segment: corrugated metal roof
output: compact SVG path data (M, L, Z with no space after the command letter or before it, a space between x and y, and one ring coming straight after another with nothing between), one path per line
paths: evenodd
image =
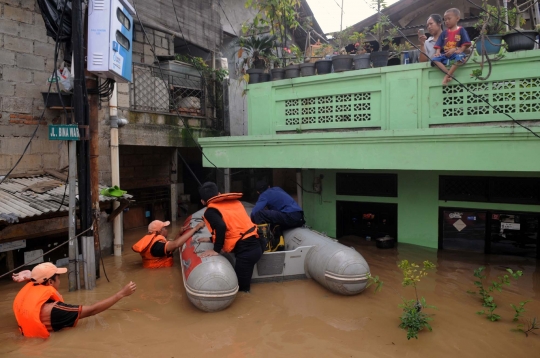
M26 188L34 184L38 184L53 180L58 181L58 179L49 175L40 175L38 176L19 178L11 178L4 181L0 186L0 222L16 222L20 219L30 218L56 212L68 212L69 185L62 184L52 189L40 194ZM102 202L117 200L116 198L100 195L98 199ZM122 197L129 199L133 196L126 194ZM100 190L107 187L100 185Z

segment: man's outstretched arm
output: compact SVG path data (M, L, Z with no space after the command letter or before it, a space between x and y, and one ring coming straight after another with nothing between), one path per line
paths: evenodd
M166 242L166 251L170 253L174 251L176 249L180 247L191 237L198 231L202 228L206 226L205 222L203 221L199 223L194 227L185 232L180 236L178 236L175 240Z
M89 306L82 306L81 312L79 318L84 318L95 315L104 311L111 307L121 299L130 295L136 290L136 283L131 282L122 288L122 289L112 296Z

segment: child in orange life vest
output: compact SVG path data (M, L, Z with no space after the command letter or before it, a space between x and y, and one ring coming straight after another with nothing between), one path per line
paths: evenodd
M108 309L121 299L130 295L137 289L135 283L131 282L114 295L90 306L64 304L62 296L57 291L60 285L60 274L67 273L67 268L57 268L53 263L43 263L36 266L32 271L26 270L13 275L13 280L17 282L31 281L20 290L14 301L13 308L21 333L26 337L48 338L51 331L58 331L67 327L75 327L79 319L95 315Z
M180 247L196 232L200 229L205 226L204 222L199 223L198 225L185 232L181 235L182 231L180 231L177 237L172 241L167 241L168 232L166 227L170 225L169 221L164 222L157 220L153 220L148 227L148 234L132 246L132 250L141 254L144 268L154 268L169 267L173 266L173 259L172 254L176 249Z
M465 51L471 46L471 42L465 29L456 25L460 19L460 11L455 8L451 8L444 13L444 21L446 28L439 37L434 47L436 51L432 63L439 67L446 74L441 84L446 85L452 80L452 74L456 71L458 64L463 64L466 57ZM455 61L447 72L446 66L451 61ZM443 54L441 56L441 49L443 50Z

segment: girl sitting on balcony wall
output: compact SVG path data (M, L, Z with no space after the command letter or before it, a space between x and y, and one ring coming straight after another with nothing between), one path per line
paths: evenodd
M420 62L426 62L430 60L434 57L436 50L435 52L434 46L437 41L443 30L443 19L441 15L437 14L431 14L427 20L426 27L427 31L431 36L428 38L424 33L418 32L418 37L421 44L421 51L419 59Z

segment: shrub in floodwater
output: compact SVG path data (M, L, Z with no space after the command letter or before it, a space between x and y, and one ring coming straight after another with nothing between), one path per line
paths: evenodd
M434 306L427 305L425 298L423 297L419 299L417 291L417 285L423 277L427 276L427 270L432 269L436 266L428 261L423 261L423 268L414 263L409 263L408 260L403 260L398 265L403 274L403 278L402 285L405 287L410 286L414 287L416 299L408 300L403 299L402 297L403 303L398 306L403 309L403 313L400 318L401 322L399 326L401 328L407 330L407 339L410 340L412 338L418 339L418 333L425 328L432 332L432 328L428 322L432 320L430 316L421 310L425 308L437 308Z
M525 311L525 307L524 306L531 300L527 300L522 302L521 303L520 301L519 306L513 305L515 304L510 304L511 307L515 310L515 314L513 320L514 321L518 321L519 319Z
M526 330L525 328L525 324L518 324L517 329L513 329L512 331L520 332L525 334L527 338L530 333L537 334L533 331L540 329L540 324L537 323L537 319L535 316L534 318L525 320L524 321L526 324ZM525 305L531 300L525 300L527 301L520 302L518 306L514 305L515 304L510 304L513 309L514 309L515 313L513 321L518 321L525 311Z
M528 338L529 333L535 334L537 333L533 331L540 329L540 325L537 323L537 319L535 316L534 318L526 320L526 330L524 324L519 324L516 329L512 330L515 331L524 333Z
M381 290L384 283L384 282L379 279L379 276L372 276L369 272L368 275L368 284L366 285L366 289L367 288L374 284L376 285L375 290L375 292L377 292Z
M407 330L407 339L409 340L412 338L418 339L417 333L426 327L430 331L432 331L432 327L428 322L432 320L430 316L421 310L424 308L437 308L434 306L427 305L425 299L422 297L420 301L414 300L403 300L403 303L398 306L403 309L404 312L400 318L401 320L399 327L403 329Z
M487 308L487 310L483 310L476 312L478 315L482 315L486 314L487 319L493 322L497 321L501 319L500 315L494 313L495 309L498 307L494 300L494 297L490 294L494 291L502 292L503 285L509 286L511 283L510 278L516 280L523 275L523 271L518 271L514 272L510 269L505 270L511 275L498 276L497 281L493 281L489 287L485 288L483 281L487 278L484 274L485 267L483 266L474 271L474 276L480 280L474 281L474 284L478 289L481 299L483 307ZM473 293L475 292L467 291Z

